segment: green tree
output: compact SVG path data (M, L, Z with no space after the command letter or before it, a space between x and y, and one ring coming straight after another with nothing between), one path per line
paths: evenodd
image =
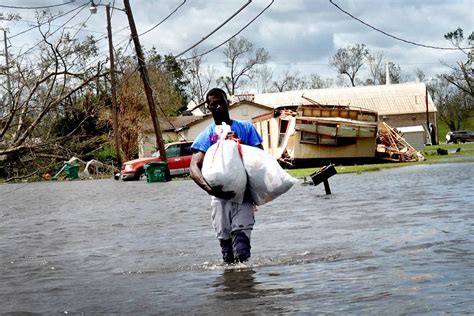
M189 101L186 93L187 86L189 82L185 75L185 69L186 65L181 62L176 60L176 58L170 55L165 55L163 56L157 53L156 49L154 47L149 51L147 53L147 66L149 71L150 79L153 91L158 94L160 102L157 112L159 116L172 116L177 114L183 110L183 106Z

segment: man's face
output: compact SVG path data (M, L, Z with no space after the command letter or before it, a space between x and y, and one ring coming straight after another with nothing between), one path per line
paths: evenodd
M216 122L216 124L220 124L224 121L229 121L228 105L227 101L221 96L219 96L209 95L207 101L207 106L208 108L211 112Z

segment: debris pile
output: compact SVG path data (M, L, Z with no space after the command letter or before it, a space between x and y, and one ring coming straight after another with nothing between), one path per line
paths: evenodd
M380 122L378 128L378 134L377 141L376 156L382 159L391 161L402 162L412 162L421 161L425 160L424 156L410 145L396 130L384 122Z

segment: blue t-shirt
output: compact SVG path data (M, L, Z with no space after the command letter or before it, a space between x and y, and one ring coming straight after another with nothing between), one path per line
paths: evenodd
M256 146L262 143L262 139L253 125L249 121L232 120L231 127L231 131L233 131L241 141L241 143L247 145L252 146ZM191 147L193 150L197 150L205 152L207 151L209 147L215 143L212 138L215 134L215 130L216 124L212 123L204 130L199 134L193 143Z

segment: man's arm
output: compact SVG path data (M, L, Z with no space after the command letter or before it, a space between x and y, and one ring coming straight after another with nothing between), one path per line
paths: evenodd
M229 191L222 191L222 187L212 187L207 183L202 174L202 167L204 159L205 153L201 151L194 151L191 159L190 168L190 175L196 184L209 194L222 199L229 199L235 197L235 192Z

